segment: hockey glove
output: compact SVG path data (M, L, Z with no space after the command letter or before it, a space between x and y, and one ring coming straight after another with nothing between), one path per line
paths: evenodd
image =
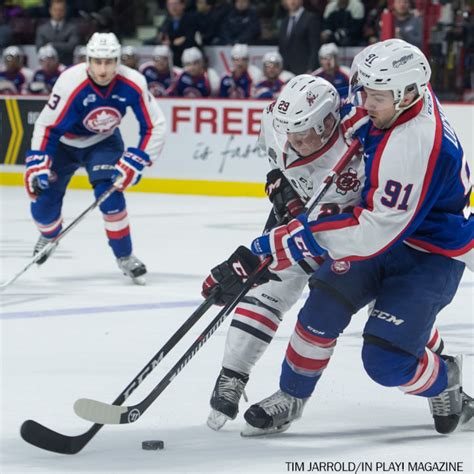
M342 119L340 125L343 132L345 141L349 146L355 137L356 139L361 128L369 122L370 118L366 110L361 107L356 107L350 104L345 104L341 109L341 115Z
M217 296L215 304L222 306L233 300L239 293L248 277L260 264L261 260L256 256L246 247L240 245L227 260L212 269L210 275L204 280L201 293L204 298L208 298L213 290L217 287ZM279 280L279 278L271 274L267 271L262 275L261 279L257 282L259 285L267 282L271 279Z
M271 255L274 261L270 264L269 269L276 272L284 270L295 264L302 259L309 257L317 257L323 254L325 251L316 241L311 231L310 226L305 215L300 215L298 218L291 220L288 225L276 227L267 234L257 238L251 243L251 249L254 254L264 256Z
M280 169L274 169L267 174L267 179L265 187L265 191L269 199L273 205L273 211L278 222L282 222L286 218L290 218L295 217L302 213L305 205Z
M121 191L125 190L127 187L135 185L140 181L144 167L152 165L148 154L136 148L129 147L125 153L122 156L115 166L114 176L113 174L114 185Z
M28 151L25 161L26 168L24 178L25 188L31 200L35 201L41 192L49 188L49 180L51 176L51 170L50 170L52 163L50 156L43 152L39 151Z

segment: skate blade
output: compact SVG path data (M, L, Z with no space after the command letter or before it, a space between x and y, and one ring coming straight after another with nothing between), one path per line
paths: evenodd
M254 427L247 423L240 433L242 437L257 437L261 436L261 437L273 435L278 433L285 432L291 425L291 421L279 426L263 429Z
M145 286L146 284L146 279L144 276L140 276L138 277L132 277L132 280L135 285L141 286Z
M464 396L466 397L463 403L463 407L462 412L460 418L460 425L463 425L469 422L474 416L474 399L466 395Z
M212 409L208 417L207 422L207 426L213 430L218 431L224 426L227 421L231 419L231 418L227 416L216 410Z

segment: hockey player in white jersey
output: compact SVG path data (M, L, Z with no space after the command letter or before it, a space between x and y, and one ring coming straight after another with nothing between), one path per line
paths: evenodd
M267 177L266 191L273 204L273 209L266 225L267 230L301 212L304 204L347 149L339 125L339 97L334 87L323 79L301 74L290 81L276 102L266 108L262 119L259 140L260 147L267 153L272 170ZM319 257L301 261L299 265L278 274L280 282L272 280L250 291L236 309L228 332L221 372L216 382L211 399L211 412L208 419L208 426L216 430L220 429L226 421L237 416L239 402L252 369L272 340L284 315L298 300L310 276L324 260ZM363 185L364 165L360 157L355 157L325 196L323 200L314 212L315 216L327 216L349 211L360 202L360 195ZM240 287L233 277L232 269L235 264L248 274L258 262L244 247L240 247L227 261L212 270L203 287L203 295L207 296L217 284L223 291L222 304L238 294ZM434 330L428 346L433 350L440 349L442 343L438 332Z
M108 241L121 271L136 283L143 284L146 267L132 252L132 244L124 191L127 187L137 184L144 170L159 156L164 143L165 125L164 117L155 100L148 91L145 78L139 72L120 64L121 46L113 33L94 33L87 45L87 62L75 65L64 71L55 84L48 102L35 124L31 147L26 156L25 186L31 201L31 213L41 235L33 252L38 253L47 243L61 232L62 226L61 208L66 189L72 176L81 165L85 167L96 197L100 196L113 184L118 190L100 205ZM132 109L139 123L139 135L136 146L125 149L118 127L128 107ZM48 253L36 263L41 264L48 258Z
M358 119L352 127L364 147L365 179L361 202L353 211L316 220L299 216L286 226L280 226L253 241L252 250L257 255L273 256L272 268L284 272L309 253L315 258L326 254L330 256L315 273L311 280L311 292L301 311L283 362L279 390L248 409L245 415L249 434L265 434L283 431L302 414L303 408L328 362L338 337L349 324L351 316L371 301L376 300L364 330L362 356L365 370L376 383L428 399L436 430L440 433L450 433L474 415L474 401L462 391L461 361L459 357L439 356L426 346L437 315L454 298L466 264L472 270L474 250L474 221L469 211L470 191L469 172L461 145L429 85L430 65L420 49L400 40L388 40L369 47L357 65L354 95L360 98L370 120Z

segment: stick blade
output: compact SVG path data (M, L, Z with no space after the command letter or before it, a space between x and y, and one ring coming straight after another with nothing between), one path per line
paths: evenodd
M23 440L32 445L41 449L62 454L68 454L70 455L78 453L88 442L87 436L74 436L74 437L63 435L44 426L32 420L26 420L22 425L20 429L20 433Z
M127 407L112 405L95 400L85 398L81 398L76 401L74 405L74 412L80 417L86 420L101 424L121 424L121 417L123 413L127 412Z

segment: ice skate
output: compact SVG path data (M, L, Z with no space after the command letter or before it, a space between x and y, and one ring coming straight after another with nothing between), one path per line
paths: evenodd
M54 240L49 238L48 238L42 235L40 235L40 236L34 247L33 256L34 256L40 252L41 252L43 248L51 242ZM53 245L50 249L41 256L36 262L39 265L43 264L53 253L56 249L58 245Z
M463 424L470 420L474 415L474 400L462 391L462 360L461 356L454 357L448 356L442 356L447 365L448 386L443 392L436 396L428 399L432 415L434 419L435 428L438 433L445 434L451 433L457 428L459 424Z
M245 437L270 435L286 431L290 426L292 422L298 419L302 416L303 409L307 399L302 399L294 397L278 389L277 392L258 403L253 405L245 412L244 417L247 422L247 424L241 432L241 436Z
M144 276L147 272L146 266L136 257L132 253L129 257L122 257L117 259L118 266L125 276L129 276L135 284L140 285L146 285L146 280Z
M248 401L244 389L249 377L227 369L223 368L218 377L211 397L210 404L212 409L207 420L207 425L212 429L217 431L223 427L227 420L232 420L236 418L238 411L238 407L241 396L243 395L245 400Z

